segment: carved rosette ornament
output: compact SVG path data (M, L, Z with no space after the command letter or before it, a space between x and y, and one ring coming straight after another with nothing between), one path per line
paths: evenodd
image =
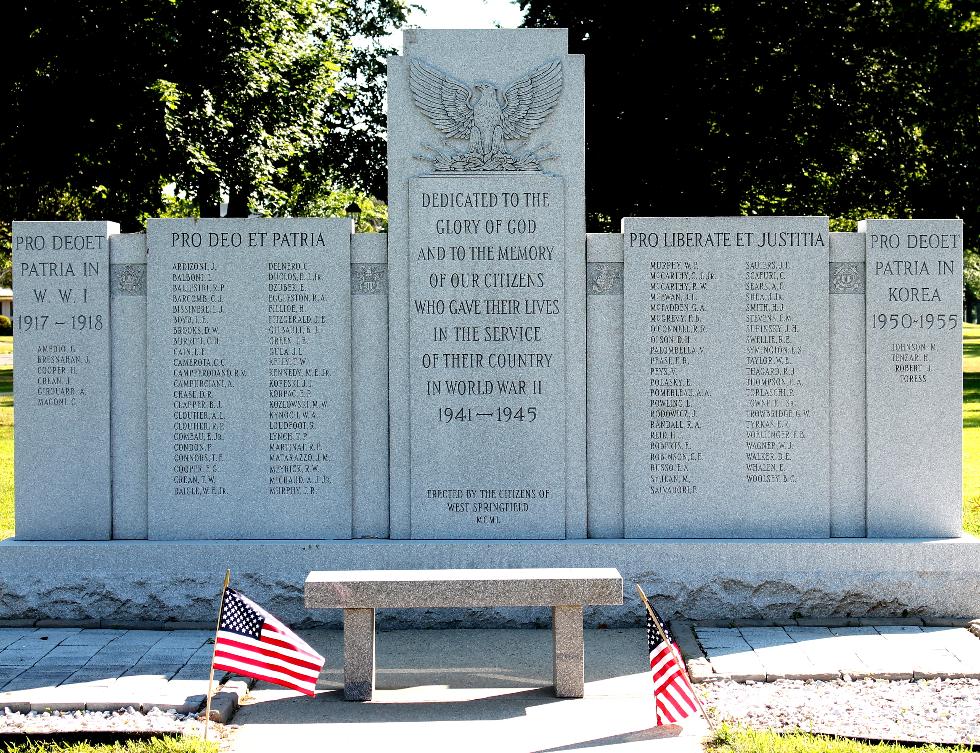
M359 263L351 263L351 294L356 295L387 295L387 265L383 264Z
M112 295L129 296L146 296L146 264L111 264L110 269L110 290Z
M865 262L830 262L830 294L865 294Z
M587 291L589 295L623 295L623 263L608 262L588 262L587 267L588 286Z

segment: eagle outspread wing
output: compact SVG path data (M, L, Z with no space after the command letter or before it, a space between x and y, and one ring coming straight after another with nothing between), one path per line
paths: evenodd
M558 103L562 86L562 68L559 59L544 64L533 70L524 78L511 85L503 94L504 100L502 114L504 137L508 139L527 139L533 131L537 129Z
M474 112L471 100L473 93L470 88L417 59L412 59L410 67L410 86L416 106L430 119L436 128L450 138L470 139L474 125Z

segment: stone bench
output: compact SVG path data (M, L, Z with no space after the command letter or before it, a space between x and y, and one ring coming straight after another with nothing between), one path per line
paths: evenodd
M305 606L310 609L339 608L344 610L344 679L346 700L371 700L375 685L375 610L381 608L499 607L548 606L552 607L554 679L555 694L559 697L582 698L584 691L584 660L583 605L619 605L623 603L623 584L621 574L614 568L551 568L547 569L486 569L315 571L310 573L305 583Z

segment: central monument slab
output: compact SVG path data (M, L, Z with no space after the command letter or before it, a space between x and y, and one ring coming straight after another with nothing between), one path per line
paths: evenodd
M450 31L405 31L404 56L389 59L389 258L390 518L392 538L437 539L584 538L586 534L584 357L585 327L584 190L584 73L582 57L568 55L566 30Z

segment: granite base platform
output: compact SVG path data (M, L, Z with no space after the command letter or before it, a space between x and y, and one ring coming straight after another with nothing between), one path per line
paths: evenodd
M507 567L616 567L624 577L627 602L622 606L595 606L585 609L585 625L638 626L645 615L631 584L638 581L667 619L769 619L811 617L980 616L980 539L967 536L949 539L710 540L424 541L361 540L349 541L222 541L0 542L0 621L46 619L89 625L97 623L155 626L162 624L213 621L225 569L231 568L233 584L289 623L301 626L341 626L341 610L309 611L303 607L303 583L311 570ZM380 628L440 627L550 627L551 615L547 608L380 610L377 619Z

